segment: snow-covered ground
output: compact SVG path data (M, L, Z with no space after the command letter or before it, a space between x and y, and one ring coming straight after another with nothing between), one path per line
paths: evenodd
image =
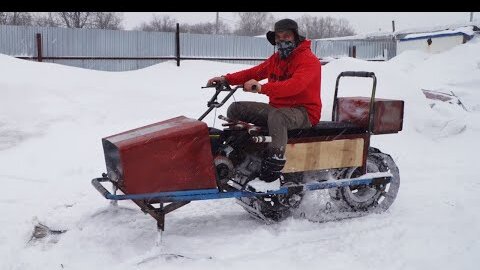
M476 39L440 54L430 55L410 50L384 63L345 58L333 61L323 67L322 95L323 103L322 120L330 120L335 78L341 71L350 70L374 71L378 79L377 97L405 100L404 130L398 134L373 136L372 145L393 156L400 170L401 184L397 199L386 213L333 222L319 223L293 217L275 225L265 225L252 218L232 199L194 202L168 215L162 248L155 246L156 224L153 218L144 214L132 202L122 201L117 208L110 206L90 184L90 180L105 171L101 138L127 130L182 115L196 119L204 111L212 90L200 89L210 77L238 70L249 66L202 61L183 61L180 68L173 62L167 62L136 71L124 72L100 72L46 63L27 62L0 54L0 181L2 189L0 200L0 269L241 269L262 267L273 269L478 269L480 262L480 182L477 171L477 157L480 147L480 39ZM457 105L438 103L432 108L420 89L454 92L464 103L468 111ZM346 78L341 80L340 95L369 95L371 79ZM37 240L31 239L34 226L39 223L67 232ZM237 93L234 99L267 101L266 97L255 94ZM310 210L315 211L324 207L320 201L308 200ZM205 120L210 126L214 124L213 112ZM161 256L157 254L180 254L185 257ZM216 112L225 115L227 105ZM218 118L214 126L220 127Z

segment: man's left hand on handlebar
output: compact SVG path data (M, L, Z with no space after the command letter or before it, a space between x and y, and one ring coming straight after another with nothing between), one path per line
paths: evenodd
M217 85L217 84L226 82L226 81L225 77L221 76L220 77L216 77L209 79L207 83L207 87Z
M261 89L262 85L257 81L253 79L250 80L244 83L244 88L242 89L246 92L261 93Z

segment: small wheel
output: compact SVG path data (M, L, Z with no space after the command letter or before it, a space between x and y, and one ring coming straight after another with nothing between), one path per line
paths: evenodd
M392 174L392 178L389 184L373 185L366 185L350 186L333 189L330 190L330 195L335 203L341 208L348 208L357 211L367 211L382 212L386 210L391 206L397 195L399 189L400 181L399 170L392 158L387 154L381 152L377 149L371 147L367 160L367 173L384 172L388 172ZM350 168L340 177L344 179L359 177L362 173L360 168Z
M216 170L216 175L218 188L221 190L227 191L234 190L231 186L226 183L233 177L234 173L234 166L231 160L224 156L220 155L219 155L215 157L214 162Z
M270 221L277 222L281 221L291 215L293 209L297 208L300 204L303 197L303 193L293 193L295 194L283 195L274 195L259 197L241 198L237 199L246 204L262 214L266 218ZM284 186L289 186L298 185L294 182L287 182L281 185ZM259 216L250 210L245 208L250 214L254 216Z

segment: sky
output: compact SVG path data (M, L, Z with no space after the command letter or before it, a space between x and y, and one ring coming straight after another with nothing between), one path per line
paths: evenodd
M396 30L400 30L410 28L435 26L445 24L464 23L470 21L470 12L271 12L276 19L289 18L295 19L305 14L316 16L330 16L336 18L344 18L348 20L358 34L362 34L380 31L392 31L392 20L395 20ZM177 19L178 23L187 23L191 24L201 22L215 22L216 16L216 12L124 12L124 25L127 30L131 30L134 27L148 21L152 18L152 14L167 15ZM239 17L233 12L219 12L219 18L234 28L235 23ZM474 20L480 20L480 15L478 12L474 14Z

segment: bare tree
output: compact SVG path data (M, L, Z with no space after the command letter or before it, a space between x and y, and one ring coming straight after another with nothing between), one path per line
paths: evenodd
M60 21L60 26L66 27L69 28L91 28L92 25L93 27L93 13L91 12L58 12L55 14L59 17Z
M299 31L305 34L306 37L310 39L315 39L335 37L347 36L356 34L349 22L345 19L338 19L330 17L315 17L308 15L304 15L298 19L299 27Z
M46 27L59 27L61 24L60 20L57 15L51 12L47 12L49 13L40 13L34 14L34 21L33 25L37 26Z
M123 13L111 12L94 12L93 14L93 18L92 23L94 28L102 29L119 30L123 29L123 28L121 24L123 20Z
M89 28L108 29L117 30L122 29L123 14L115 12L49 12L47 13L42 13L34 14L34 25L39 26L57 27L78 28Z
M167 15L159 16L158 16L154 14L152 19L151 21L147 23L143 22L140 26L135 28L136 30L145 31L149 31L168 32L172 32L176 30L176 26L177 20Z
M239 35L255 36L256 35L265 34L269 30L273 28L273 24L275 19L271 13L267 12L237 12L239 19L236 30L234 32Z
M183 32L191 33L204 34L215 34L216 32L216 25L217 24L208 22L206 23L199 23L191 25L187 24L186 24L182 26L181 24L180 31ZM230 28L229 26L221 21L219 21L218 28L218 34L229 34L231 33Z
M336 30L336 36L338 37L355 35L356 33L352 26L350 25L349 21L343 18L339 19L337 19Z
M32 15L28 12L0 12L0 24L5 25L25 25L29 26L33 24L33 19Z

